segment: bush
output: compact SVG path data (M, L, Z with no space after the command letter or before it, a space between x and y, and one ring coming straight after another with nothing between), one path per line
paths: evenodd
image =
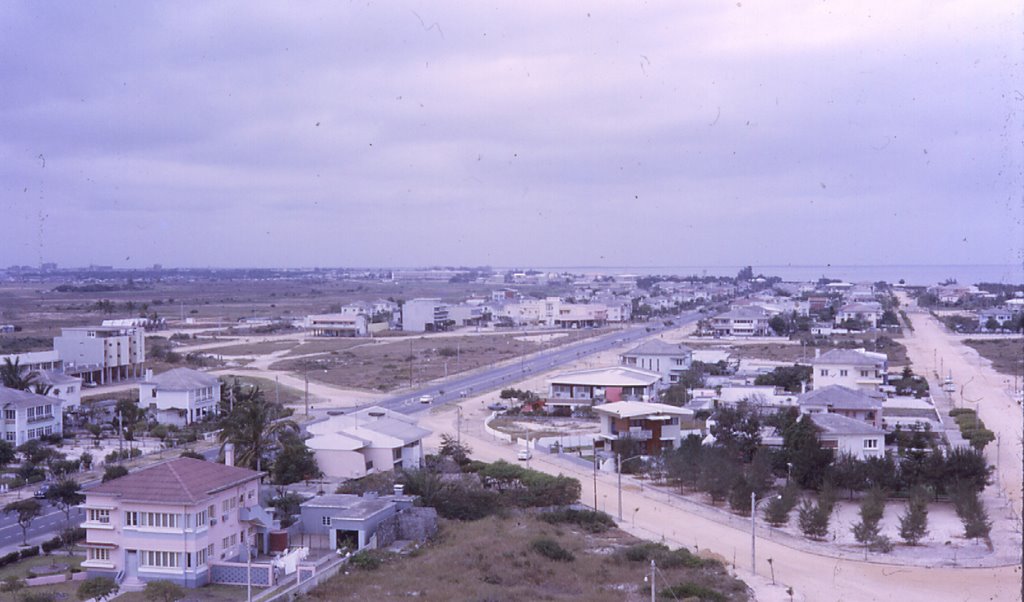
M0 557L0 567L6 566L15 562L19 560L20 556L18 551L13 551Z
M353 555L348 562L354 567L363 570L371 571L379 569L383 565L386 556L385 553L378 550L365 550Z
M563 509L551 512L547 512L540 515L540 519L551 524L567 523L576 525L590 533L601 533L615 526L615 522L610 515L603 512L588 510Z
M37 546L33 546L28 548L22 549L19 553L19 559L25 559L37 556L41 553Z
M678 599L689 599L696 598L703 602L726 602L727 598L724 594L704 586L691 582L684 582L684 583L668 587L663 589L658 593L660 597Z
M53 538L42 543L41 546L44 553L50 553L54 550L60 548L63 544L63 540L59 535Z
M553 539L545 537L534 539L531 545L532 549L541 555L551 560L562 562L570 562L575 559L574 555L568 550L562 547L558 542Z

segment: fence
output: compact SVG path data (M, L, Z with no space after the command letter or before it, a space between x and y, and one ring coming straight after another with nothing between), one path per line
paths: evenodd
M251 567L245 563L210 563L210 579L212 584L245 585L250 582L247 578L247 568L251 569L251 582L253 586L268 587L274 585L276 581L273 566L268 564L252 564Z

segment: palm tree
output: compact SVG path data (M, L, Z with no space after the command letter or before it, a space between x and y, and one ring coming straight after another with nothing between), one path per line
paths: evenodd
M282 406L266 399L259 387L239 388L234 391L233 409L227 414L222 415L222 429L219 435L222 450L225 443L231 443L236 447L236 464L247 466L256 470L262 470L262 462L268 451L278 444L279 437L287 431L298 432L298 426L294 421L284 419Z
M28 390L31 385L31 375L27 373L27 368L20 365L20 358L17 358L12 362L10 358L6 357L2 366L0 366L0 378L4 387L20 390Z

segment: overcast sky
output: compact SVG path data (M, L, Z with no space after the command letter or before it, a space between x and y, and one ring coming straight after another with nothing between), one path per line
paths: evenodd
M868 264L1018 264L1024 261L1024 63L1020 1L743 2L631 2L281 3L0 2L0 264L223 266L609 265Z

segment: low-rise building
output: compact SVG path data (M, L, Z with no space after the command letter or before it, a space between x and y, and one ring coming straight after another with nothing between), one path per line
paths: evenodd
M30 440L38 439L46 435L61 435L63 430L62 399L0 386L0 407L3 413L2 438L16 447Z
M812 421L818 432L818 437L823 448L832 450L836 457L843 454L849 454L861 460L884 455L884 432L880 429L865 422L834 413L819 413L810 415Z
M435 332L448 330L453 324L448 313L448 305L437 298L417 298L406 301L402 306L402 330L408 332Z
M861 322L865 327L872 328L877 328L883 312L881 304L877 302L856 302L843 305L836 313L834 323L839 326L848 321Z
M877 391L880 386L885 384L885 377L888 365L887 356L883 353L868 352L863 349L833 349L825 353L816 352L816 356L812 361L812 385L817 389L833 385L840 385L848 388L869 391Z
M313 548L355 551L367 548L371 549L387 546L399 539L422 543L434 535L437 529L437 514L434 508L414 506L416 497L403 495L397 492L393 495L378 496L374 495L330 494L315 497L301 504L300 509L303 537Z
M187 458L178 458L144 468L87 490L84 507L87 557L82 566L90 576L114 577L122 573L126 584L158 580L169 580L187 587L200 587L209 582L212 564L231 561L240 557L248 544L266 551L268 533L275 527L270 516L258 503L258 488L263 473L244 468Z
M678 382L681 374L690 368L694 351L685 345L668 343L659 339L651 339L620 355L621 361L623 365L642 369L661 374L663 384L672 384Z
M601 430L595 444L607 451L621 452L625 449L621 442L638 443L644 455L657 455L666 450L678 448L682 439L683 431L692 428L692 424L683 425L682 422L692 419L694 412L689 409L658 403L649 403L630 401L621 401L594 406L594 411L600 416Z
M581 406L590 406L606 402L625 401L657 401L657 387L661 380L661 375L655 372L622 366L614 367L578 370L558 374L549 379L549 392L546 405L553 408L562 407L574 408Z
M42 385L50 388L46 395L62 400L62 410L74 410L80 406L81 400L82 379L56 370L49 370L33 373L30 380L35 385Z
M218 414L221 395L221 382L217 377L189 368L176 368L154 376L150 374L139 386L139 402L142 407L149 407L156 411L158 422L183 426Z
M859 389L853 389L838 385L831 385L821 388L817 388L801 395L798 399L799 408L801 413L814 415L824 413L836 414L864 422L875 428L881 428L883 421L883 406L884 394L877 392L869 393Z
M313 336L344 337L351 337L366 336L369 332L369 318L366 313L354 312L343 312L331 314L307 315L302 326Z
M54 348L64 365L64 372L82 377L85 382L104 384L142 377L144 372L145 353L144 336L144 328L138 327L103 326L67 327L62 329L62 334L54 338Z
M710 327L714 336L766 336L770 333L769 322L769 316L761 307L739 307L712 317L710 321Z
M418 468L423 462L422 440L432 432L417 426L415 419L400 413L374 406L348 414L334 415L308 426L306 431L313 436L306 441L307 447L313 451L319 467L328 478L357 478L373 473L405 468Z

